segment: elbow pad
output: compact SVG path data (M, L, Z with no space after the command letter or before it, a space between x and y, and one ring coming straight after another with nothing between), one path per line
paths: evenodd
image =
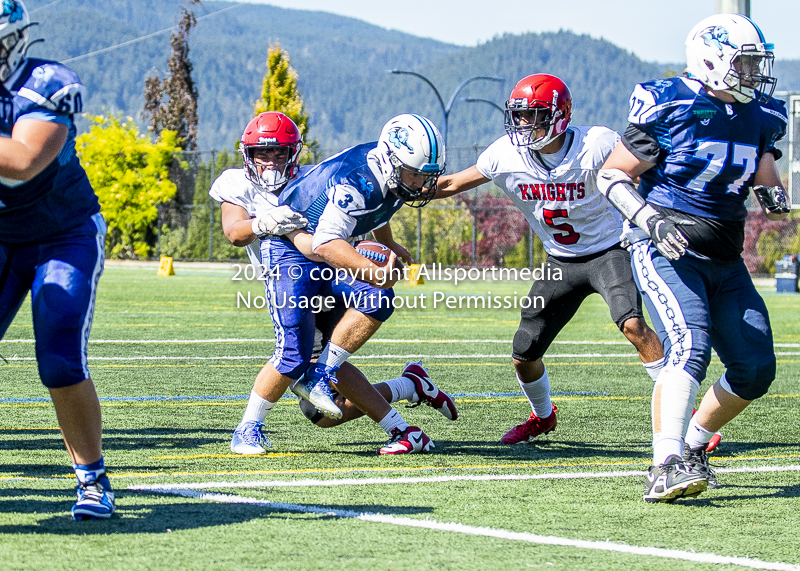
M646 204L645 200L639 195L630 176L618 169L601 169L598 174L597 185L600 191L620 212L624 218L633 222L641 228L648 229L647 221L658 212L654 208Z

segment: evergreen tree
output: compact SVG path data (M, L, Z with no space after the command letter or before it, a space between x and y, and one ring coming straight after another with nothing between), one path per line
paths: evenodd
M157 77L148 77L145 81L145 102L142 118L149 121L150 128L156 136L164 129L178 132L181 147L185 150L196 150L198 121L197 109L198 91L192 77L193 65L189 58L188 35L197 22L193 12L184 5L181 19L171 37L172 53L168 62L169 76L162 81ZM186 0L190 4L199 4L201 0Z
M307 140L308 124L308 115L304 109L304 103L297 89L298 74L295 69L291 67L289 54L277 42L268 48L268 55L266 64L267 70L263 80L261 96L255 103L254 108L255 115L268 111L277 111L283 113L295 122L303 139L305 147L304 156L301 162L306 163L312 159L313 151L318 145L317 140L311 141Z

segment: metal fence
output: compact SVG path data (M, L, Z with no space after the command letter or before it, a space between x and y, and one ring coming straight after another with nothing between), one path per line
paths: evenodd
M515 267L531 267L540 265L545 257L541 242L533 233L522 215L500 189L490 183L458 197L430 204L421 209L402 208L392 219L392 229L397 241L405 245L418 262L428 264ZM178 188L175 200L160 207L154 252L156 256L167 255L180 260L205 261L244 260L244 249L232 246L222 233L220 208L207 196L211 183L224 169L242 166L239 153L227 151L199 151L182 154L173 166L170 177ZM800 253L800 239L797 228L800 216L779 222L768 222L757 208L753 208L747 219L744 259L751 273L764 275L773 273L775 261L789 254ZM782 94L790 111L789 136L778 145L785 157L777 163L795 208L800 208L800 140L800 95ZM448 147L448 172L455 172L473 165L485 147ZM311 163L319 162L340 149L315 149L306 160Z

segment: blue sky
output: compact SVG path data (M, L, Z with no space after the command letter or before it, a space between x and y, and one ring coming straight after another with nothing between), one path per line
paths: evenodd
M518 0L510 2L491 0L238 0L246 2L268 4L285 8L325 11L360 19L379 26L459 45L473 46L505 33L539 32L566 29L597 38L602 37L648 61L679 62L684 60L684 40L692 26L703 18L714 13L715 0ZM751 0L751 17L760 26L768 41L775 44L776 59L800 59L800 44L796 31L800 16L800 2L796 0Z

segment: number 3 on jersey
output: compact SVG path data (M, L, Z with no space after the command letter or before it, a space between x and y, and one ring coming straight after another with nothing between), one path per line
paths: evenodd
M547 209L542 210L544 222L547 226L564 233L555 233L552 238L558 243L564 245L572 245L578 242L580 238L580 234L576 232L570 224L566 223L555 224L554 218L568 218L568 211L564 209L553 210Z

